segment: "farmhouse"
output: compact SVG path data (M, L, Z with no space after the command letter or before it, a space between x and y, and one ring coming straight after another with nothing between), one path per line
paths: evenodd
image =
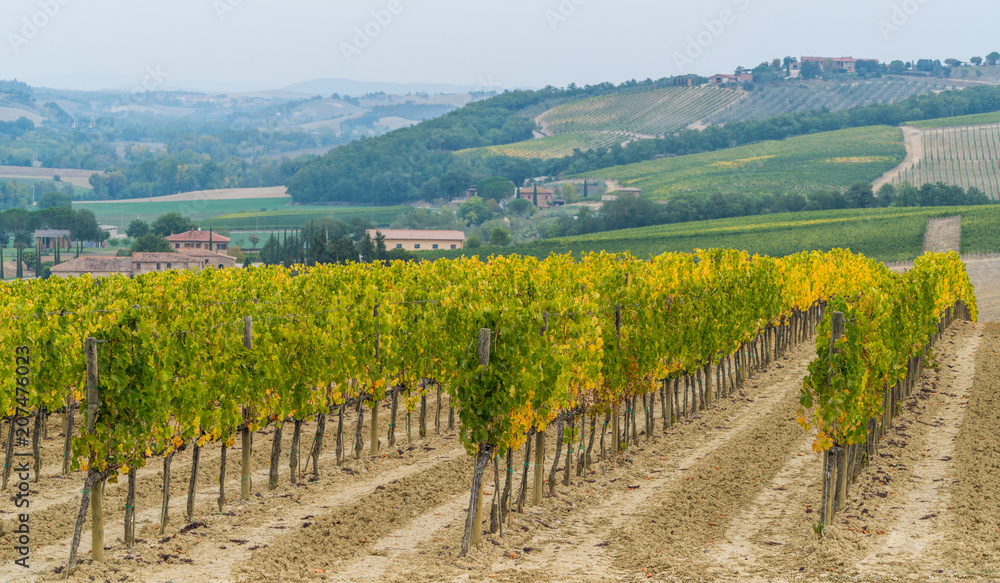
M561 206L566 203L561 199L555 198L555 192L549 189L536 186L518 189L518 198L524 199L530 201L540 209L546 209L555 206Z
M89 274L96 277L110 276L115 274L132 275L131 257L83 256L51 267L50 272L53 277L74 277Z
M753 75L750 73L741 73L737 75L717 74L709 78L710 83L714 85L735 84L753 81Z
M35 246L37 249L52 250L56 248L65 249L72 249L72 242L70 238L70 231L66 230L37 230L34 232Z
M865 60L873 61L878 64L878 59L856 59L852 57L829 58L825 57L812 57L804 56L800 59L800 63L811 62L818 64L821 68L826 69L826 64L829 63L833 71L855 72L858 61Z
M50 271L53 276L62 277L72 277L87 274L97 277L119 274L130 276L140 275L145 273L184 269L197 271L210 267L221 269L226 268L233 268L237 265L235 258L203 249L184 250L176 253L135 253L130 257L84 256L53 266Z
M374 241L380 233L385 239L387 249L402 249L414 251L445 249L463 249L465 242L465 233L461 231L434 230L368 229L367 233Z
M200 230L193 230L187 232L168 236L166 239L176 250L189 249L206 249L212 251L226 251L229 247L231 240L230 238L217 234Z
M179 253L187 256L199 262L198 268L216 267L217 269L232 268L236 268L236 259L228 254L211 251L207 249L180 249Z

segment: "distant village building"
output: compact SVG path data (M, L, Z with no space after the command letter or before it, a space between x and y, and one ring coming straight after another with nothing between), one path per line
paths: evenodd
M236 268L236 259L225 253L220 253L203 249L180 249L179 253L187 256L198 262L197 267L189 267L189 269L201 269L209 267L214 267L218 269L231 268Z
M35 245L36 249L41 249L46 251L57 249L72 249L72 242L70 238L70 231L66 230L36 230L34 233Z
M140 275L146 273L153 272L168 271L176 269L192 269L199 270L202 262L198 259L182 253L164 253L160 252L148 253L137 252L133 254L131 258L132 270L132 275Z
M190 249L207 249L215 251L226 251L229 247L231 239L227 237L207 231L197 230L193 230L187 232L173 235L166 237L166 240L171 243L175 250Z
M128 237L124 234L119 234L118 230L118 226L114 225L99 224L99 228L104 232L108 233L108 239L123 239Z
M753 81L753 75L750 73L742 73L737 75L721 74L714 75L709 78L709 82L714 85L735 84Z
M802 56L799 63L812 62L818 64L824 70L826 70L826 63L830 63L833 71L841 70L850 73L856 71L856 66L859 61L866 60L878 63L878 59L856 59L852 57L828 58L830 57L816 57Z
M466 237L464 232L452 230L429 230L369 229L366 234L374 241L380 232L384 238L387 249L403 249L413 251L448 249L463 249Z

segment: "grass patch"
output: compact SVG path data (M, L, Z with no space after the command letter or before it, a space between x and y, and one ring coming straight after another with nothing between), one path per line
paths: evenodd
M489 246L474 250L421 252L420 257L425 259L452 258L464 255L485 258L491 255L521 254L543 258L553 253L573 253L576 257L589 252L629 252L641 258L666 252L692 252L697 249L732 248L758 254L780 257L806 250L827 251L834 248L845 248L882 261L909 260L921 255L928 218L963 214L963 252L1000 251L1000 207L986 207L950 207L841 210L789 213L655 226L546 240L503 248ZM971 225L967 236L966 224Z
M905 125L928 129L933 128L953 127L996 123L1000 123L1000 111L986 113L935 119L919 121L907 122Z
M613 179L627 186L641 188L646 195L658 201L682 194L701 195L755 194L796 191L806 192L847 187L858 182L871 182L902 161L906 153L901 129L887 126L875 126L828 132L776 141L770 141L707 153L668 158L609 168L583 174L578 177Z

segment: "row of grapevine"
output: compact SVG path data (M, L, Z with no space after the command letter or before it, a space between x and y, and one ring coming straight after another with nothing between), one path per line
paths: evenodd
M556 107L542 114L538 120L555 134L612 130L651 136L658 136L675 132L741 99L744 93L735 90L705 86L696 88L672 88L617 94L574 101Z
M638 398L645 403L670 380L704 372L704 405L713 401L712 375L746 360L752 346L769 355L791 328L802 331L816 304L830 297L857 297L889 277L875 262L845 252L805 253L780 259L753 257L734 251L711 250L692 255L666 254L643 263L628 255L589 255L579 262L557 255L543 261L516 257L413 264L326 266L149 274L133 280L119 277L19 282L0 287L3 296L0 344L12 355L20 345L30 348L33 380L25 402L14 401L15 359L5 360L0 406L10 418L60 410L77 399L87 418L72 442L71 467L87 470L77 535L91 494L99 501L104 480L126 474L133 491L135 470L155 458L163 458L166 493L171 455L181 446L197 450L212 441L229 447L239 434L245 443L243 475L249 476L248 434L269 423L293 423L297 444L302 420L351 404L357 407L360 438L365 407L371 411L371 454L378 454L378 404L391 399L390 441L400 392L409 411L431 385L443 388L461 421L461 439L477 464L465 546L475 541L477 497L486 463L505 451L508 460L533 435L542 441L548 424L575 426L578 416L591 416L591 445L595 416L618 417L619 406L626 406L625 427L635 429ZM271 481L276 481L281 433L273 439Z
M616 143L623 144L636 138L630 134L618 131L601 131L564 134L508 144L463 150L456 152L461 155L472 156L482 153L532 159L553 159L572 155L576 150L585 151L593 149L605 149Z
M892 181L896 184L908 183L919 186L924 184L940 182L965 188L977 187L993 199L1000 199L1000 125L980 125L974 126L947 128L928 131L921 136L924 156L911 166L900 171Z
M764 119L787 113L825 108L835 112L875 103L894 103L915 95L919 95L946 88L945 82L931 79L885 79L851 83L810 81L806 83L787 82L775 87L762 87L751 92L746 99L733 103L717 113L706 118L706 122L716 124L753 119Z
M929 253L917 259L913 269L901 274L890 273L884 266L870 270L875 280L860 293L839 294L828 301L827 313L817 335L817 358L811 365L802 390L799 421L805 429L815 428L814 450L824 452L825 477L821 524L827 527L836 510L843 508L849 482L856 477L864 461L873 456L873 447L890 426L904 399L910 395L933 343L954 318L975 320L977 316L975 294L964 265L955 252L944 254Z

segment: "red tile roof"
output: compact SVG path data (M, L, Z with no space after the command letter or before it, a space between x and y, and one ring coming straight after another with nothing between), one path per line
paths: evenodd
M229 243L232 239L219 234L215 234L205 231L198 230L196 231L191 231L166 237L167 241L174 243L193 242L208 242L211 234L211 239L213 243Z

